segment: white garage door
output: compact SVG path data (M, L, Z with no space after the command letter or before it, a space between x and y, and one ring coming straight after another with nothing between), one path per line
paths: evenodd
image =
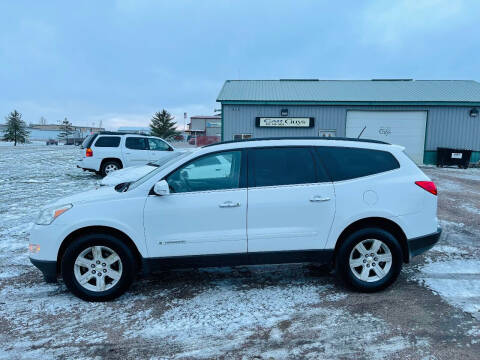
M406 148L406 152L418 165L423 163L426 124L427 115L426 111L347 111L346 136L355 138L365 129L360 138L379 140L394 144L402 145Z

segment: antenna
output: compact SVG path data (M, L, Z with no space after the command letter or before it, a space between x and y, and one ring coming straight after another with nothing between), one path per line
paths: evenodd
M365 126L360 133L357 138L357 139L361 139L360 138L367 126Z

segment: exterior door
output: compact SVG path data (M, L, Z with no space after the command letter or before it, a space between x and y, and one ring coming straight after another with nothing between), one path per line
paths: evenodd
M322 168L318 166L313 150L308 147L290 147L280 148L260 148L249 150L248 155L248 214L247 218L248 252L268 252L323 249L333 221L335 209L335 197L333 185L327 177Z
M124 157L126 161L126 167L132 166L141 165L151 162L150 153L148 146L147 138L143 137L127 137L125 141Z
M418 164L422 164L424 154L427 111L354 111L352 110L347 112L346 131L346 136L357 138L361 132L361 138L379 140L394 144L400 145L405 147L405 152Z
M151 161L156 161L161 159L168 155L172 149L170 147L167 143L160 139L154 138L148 138L149 152Z
M202 156L180 167L166 178L171 190L171 194L164 196L149 195L144 209L144 222L146 238L150 256L157 257L246 253L247 249L246 227L247 193L242 167L242 151L227 151ZM224 164L229 163L229 168L219 176L217 168L211 164L219 163Z

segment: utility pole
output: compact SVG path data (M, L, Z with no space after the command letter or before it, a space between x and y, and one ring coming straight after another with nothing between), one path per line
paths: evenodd
M185 134L186 134L185 130L186 132L186 126L187 112L184 112L184 121L183 132L182 136L185 140L186 139Z

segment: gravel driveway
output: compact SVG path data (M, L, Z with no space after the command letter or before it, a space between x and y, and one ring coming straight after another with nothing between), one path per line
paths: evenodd
M45 284L40 272L30 265L27 252L28 230L40 206L58 197L93 188L99 178L75 168L74 162L80 150L69 147L24 146L20 147L0 146L0 358L10 359L51 358L156 358L212 358L281 359L285 358L426 359L479 359L480 348L480 169L464 170L428 167L423 169L437 184L439 191L439 216L444 230L440 242L434 249L405 266L398 281L383 293L363 294L351 292L336 281L335 277L320 267L309 265L261 266L163 272L136 282L127 294L111 303L87 303L76 298L68 292L63 284Z

